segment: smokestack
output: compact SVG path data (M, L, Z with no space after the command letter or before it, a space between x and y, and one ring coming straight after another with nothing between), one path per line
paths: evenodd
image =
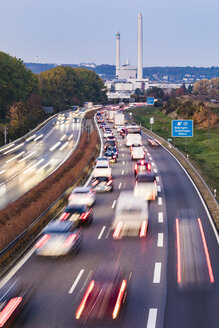
M116 37L116 78L119 78L120 64L120 34L121 33L117 32Z
M143 21L142 14L140 13L138 13L138 64L137 77L138 79L142 79L143 77L143 66L142 61L143 55L142 36L143 30L142 32L142 27Z

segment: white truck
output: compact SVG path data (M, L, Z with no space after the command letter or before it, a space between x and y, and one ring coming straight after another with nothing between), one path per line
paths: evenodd
M142 145L142 138L140 134L136 133L130 133L126 135L125 138L125 145L128 147L132 146L134 144L138 144Z
M117 111L114 115L114 128L117 128L119 126L124 126L125 122L125 117L123 113L118 113Z

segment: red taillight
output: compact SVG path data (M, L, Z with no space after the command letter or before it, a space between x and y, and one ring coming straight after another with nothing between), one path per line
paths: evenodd
M48 234L46 234L35 244L35 248L41 248L44 244L45 246L45 243L52 237Z
M69 236L64 243L65 248L66 247L68 247L75 241L76 237L76 234L73 234L69 235Z
M94 186L98 184L98 180L95 180L92 184L92 186Z
M59 218L59 219L64 221L65 220L70 216L70 213L68 213L64 212Z
M76 319L79 319L84 309L86 301L87 301L88 297L92 290L94 286L94 280L92 280L86 292L78 309L76 313Z
M152 164L148 163L148 171L152 170L151 169L151 165Z
M111 180L109 181L108 181L106 185L109 186L111 183L112 185L112 180Z
M147 221L143 221L141 227L139 236L141 237L145 237L146 235L148 222Z
M12 314L16 309L22 301L22 297L18 297L11 299L8 303L0 313L0 327L3 327Z
M113 312L112 316L114 320L116 318L119 312L120 306L121 306L121 302L122 302L126 287L127 283L127 281L125 280L123 280L121 285L120 289L116 302Z
M120 232L121 234L122 225L123 225L122 221L119 221L115 229L113 234L113 238L119 238Z
M82 221L86 220L91 211L91 208L88 212L84 213L82 213L81 217L80 215L80 220L84 220Z
M135 164L134 169L137 171L138 166L139 165Z

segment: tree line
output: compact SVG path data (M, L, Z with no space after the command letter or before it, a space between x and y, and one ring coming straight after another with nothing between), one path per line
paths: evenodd
M22 60L11 56L3 52L0 52L0 144L4 144L4 137L3 133L6 126L7 130L8 141L13 140L23 135L47 118L47 114L43 111L43 106L53 106L55 113L65 110L74 105L82 106L83 102L90 101L97 103L103 103L107 101L106 92L102 79L94 72L90 70L81 68L74 68L67 66L59 66L43 72L39 74L32 73L25 65Z

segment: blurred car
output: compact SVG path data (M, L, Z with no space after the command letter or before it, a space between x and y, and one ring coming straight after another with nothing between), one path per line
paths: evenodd
M140 159L144 159L145 157L145 152L142 146L138 146L136 147L132 147L131 154L133 160Z
M136 183L134 189L134 196L137 197L141 197L146 200L155 200L157 196L157 190L156 179L155 175L152 171L148 171L146 172L139 172L136 176Z
M112 131L108 130L105 130L103 133L103 137L105 138L109 138L107 137L112 136Z
M106 151L109 146L116 147L116 141L112 140L108 140L104 142L104 150Z
M103 156L102 157L98 157L96 160L96 165L100 165L103 164L108 163L109 166L109 161L107 157Z
M140 172L144 173L143 172L147 173L145 172L150 171L151 171L151 164L149 163L144 159L145 160L138 160L136 164L134 166L134 172L135 176Z
M56 220L51 222L47 225L43 231L43 235L41 237L35 245L36 251L36 255L41 256L50 256L52 257L65 256L73 252L74 254L77 253L81 246L82 240L82 236L81 229L76 229L75 221L63 220Z
M119 132L125 127L121 126L118 126L116 127L117 133L121 133Z
M161 143L156 139L148 139L148 142L149 146L153 147L157 147L156 148L161 146Z
M97 122L100 123L104 123L104 118L102 116L98 116L97 118Z
M71 204L73 203L75 205L86 205L91 207L95 202L96 200L96 195L94 190L90 186L84 187L85 186L80 186L75 188L74 188L70 195L68 199L68 203Z
M119 239L126 236L134 236L145 237L146 235L148 223L148 202L143 199L138 197L134 197L133 191L125 191L121 192L117 201L114 218L112 226L113 232L113 239Z
M93 178L92 185L93 189L97 192L112 192L113 190L113 182L112 177L102 176L101 177L97 177Z
M93 217L92 208L89 207L85 205L81 205L69 204L65 209L64 213L59 217L59 220L68 220L74 222L77 227L79 224L83 224L90 225L92 222L93 221Z
M117 159L118 157L118 152L116 147L110 146L106 149L113 152L114 154L114 156L115 154Z
M75 123L80 123L80 118L78 118L76 117L72 119L72 122Z
M125 128L123 128L120 130L120 134L122 137L123 139L125 136L126 132Z
M106 140L108 141L111 140L116 141L116 137L113 135L109 135Z
M126 297L128 280L127 275L121 268L117 266L113 266L108 264L109 265L99 265L99 266L94 273L90 281L75 315L76 319L80 319L82 323L92 322L90 323L105 320L113 320L118 317Z
M103 130L106 125L106 123L101 123L100 126L101 129Z
M33 292L33 288L29 286L20 278L13 279L12 277L4 286L0 288L0 327L6 328L7 327L12 327L15 323L20 326L25 319L28 314L30 310L29 306L31 297Z
M111 147L108 147L104 154L105 157L107 157L110 163L116 163L117 159L117 157L114 151L109 149Z

